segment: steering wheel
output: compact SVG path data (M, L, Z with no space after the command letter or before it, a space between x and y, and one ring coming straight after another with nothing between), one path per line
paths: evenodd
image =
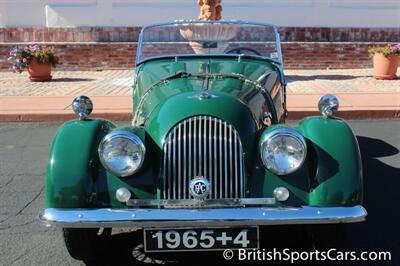
M262 54L258 51L255 49L248 47L236 47L238 48L233 48L228 50L228 51L224 52L227 54L242 54L242 51L248 51L253 53L259 56L262 56Z

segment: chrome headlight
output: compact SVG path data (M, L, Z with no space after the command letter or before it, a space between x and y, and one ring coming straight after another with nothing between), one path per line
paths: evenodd
M74 99L71 105L72 105L73 111L74 111L77 116L78 114L79 119L84 120L90 115L93 109L93 104L89 97L82 95L75 98Z
M306 142L302 135L293 129L287 128L278 128L262 135L260 143L260 153L262 161L265 167L276 174L281 175L289 174L300 168L306 158L307 150Z
M339 107L339 101L337 97L331 94L326 94L320 98L318 105L318 108L322 115L326 117L330 117L334 115L334 113L338 111Z
M145 158L145 146L139 137L128 131L120 130L118 131L113 131L105 136L101 142L98 151L101 162L105 168L117 176L122 177L130 176L139 170Z

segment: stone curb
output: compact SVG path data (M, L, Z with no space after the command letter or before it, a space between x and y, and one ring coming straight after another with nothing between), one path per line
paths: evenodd
M14 114L11 113L7 114L0 114L0 122L64 122L72 119L76 119L76 115L72 113L48 114L49 113L21 114ZM382 119L400 119L400 110L345 110L337 112L336 116L348 120ZM132 119L132 115L130 111L125 112L109 113L95 113L90 117L106 119L113 121L128 121ZM318 111L302 110L289 111L288 120L298 120L308 116L319 116L320 114Z

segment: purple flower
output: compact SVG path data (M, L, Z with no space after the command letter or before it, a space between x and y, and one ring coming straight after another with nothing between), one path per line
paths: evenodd
M28 50L33 53L34 53L40 49L41 48L37 45L30 45L28 49L26 50Z
M392 52L395 53L400 53L400 43L396 44L391 47Z

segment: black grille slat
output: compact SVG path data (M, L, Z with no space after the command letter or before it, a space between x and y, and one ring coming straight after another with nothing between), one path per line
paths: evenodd
M187 119L181 122L173 128L167 136L163 149L163 168L162 187L163 189L161 197L164 199L190 199L189 188L190 180L198 176L204 176L209 180L211 188L208 198L212 199L229 198L240 198L244 197L244 174L242 148L239 135L233 127L225 122L219 119L207 116L198 116Z

